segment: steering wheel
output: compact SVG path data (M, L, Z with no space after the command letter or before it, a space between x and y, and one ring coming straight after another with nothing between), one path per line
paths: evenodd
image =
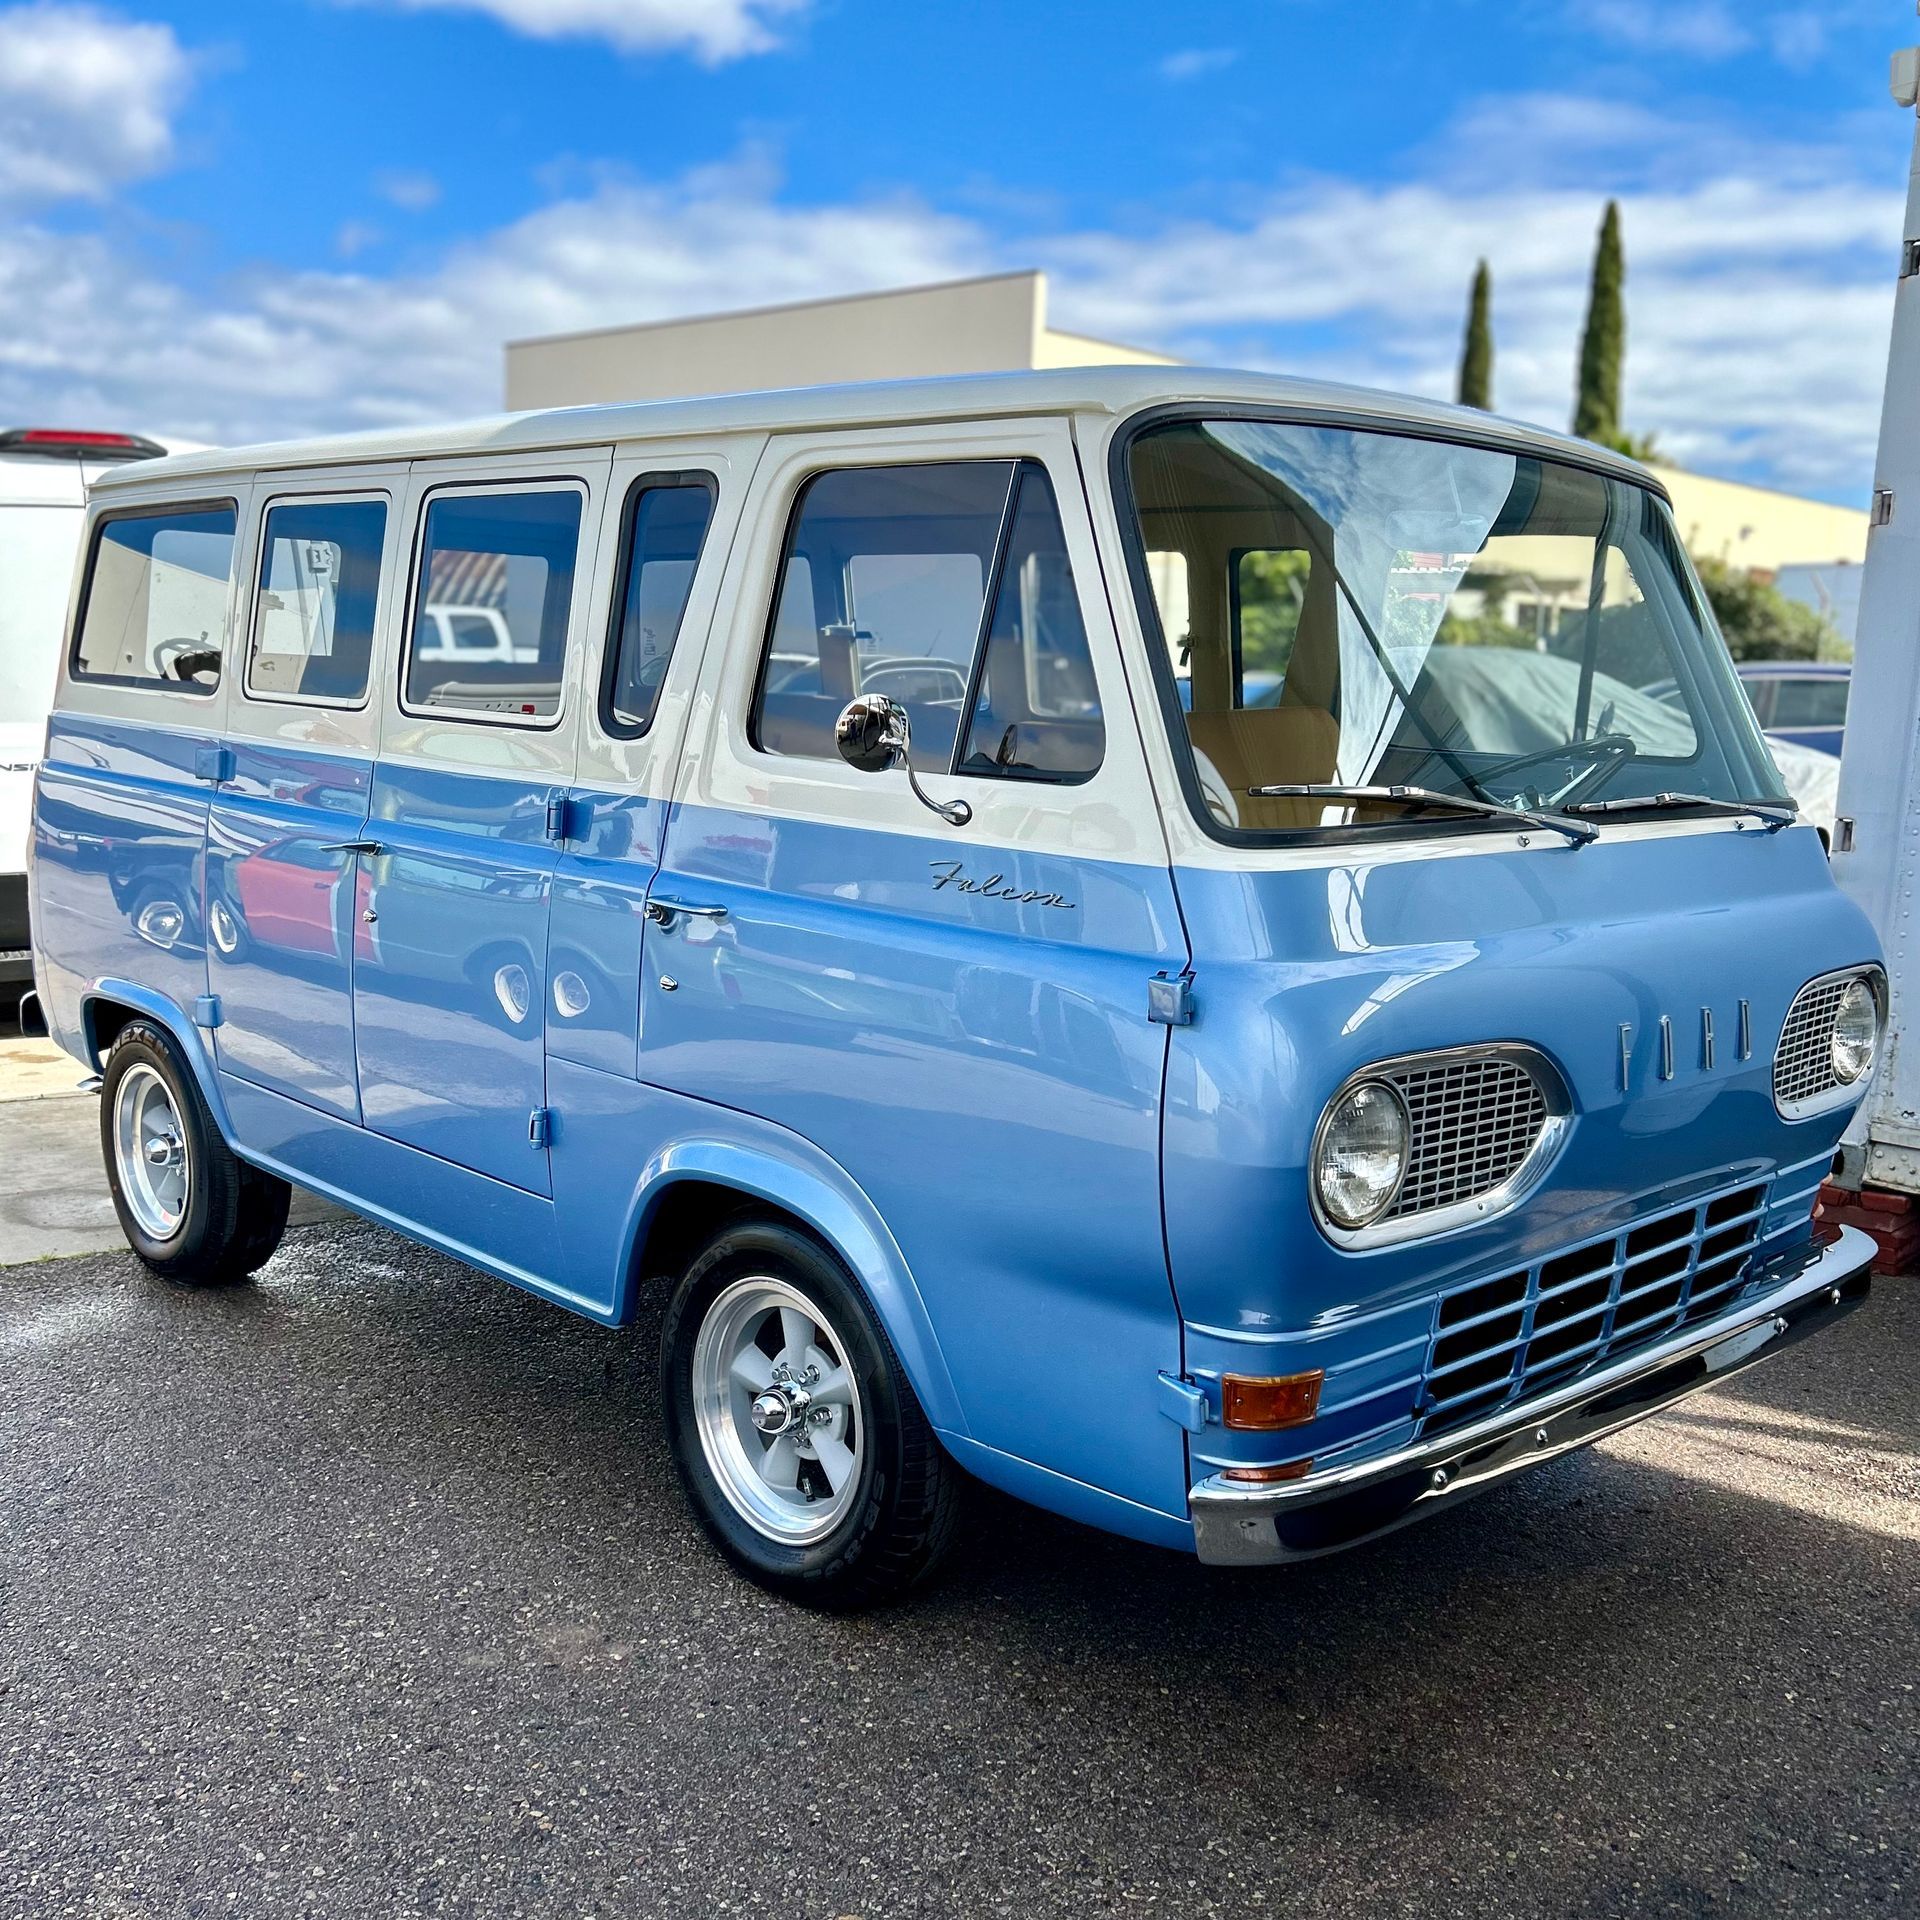
M163 679L170 671L176 680L185 681L207 671L217 672L221 663L220 648L207 645L203 638L171 637L155 644L152 655L155 667Z

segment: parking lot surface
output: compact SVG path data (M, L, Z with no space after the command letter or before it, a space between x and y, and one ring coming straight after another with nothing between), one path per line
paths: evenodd
M657 1425L650 1334L603 1332L371 1228L325 1224L296 1232L258 1284L214 1296L170 1291L118 1254L0 1270L0 1914L32 1916L794 1915L1894 1915L1920 1911L1920 1283L1893 1280L1837 1332L1633 1432L1369 1550L1299 1569L1229 1575L982 1497L946 1581L904 1609L847 1621L808 1615L741 1585L706 1551L680 1505Z

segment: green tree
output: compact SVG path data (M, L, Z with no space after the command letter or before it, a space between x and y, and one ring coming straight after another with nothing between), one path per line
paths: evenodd
M1238 568L1238 600L1242 669L1284 674L1288 666L1301 615L1311 568L1311 555L1301 550L1272 549L1249 551L1240 557Z
M1572 431L1580 437L1612 446L1621 439L1621 388L1625 346L1625 265L1620 213L1617 201L1608 201L1593 262L1588 310L1581 347L1577 395Z
M1701 559L1695 563L1714 615L1735 658L1746 660L1802 660L1848 658L1851 651L1842 635L1825 618L1803 604L1789 599L1769 582L1733 568L1716 559Z
M1469 312L1458 379L1458 400L1461 405L1491 411L1493 406L1493 366L1494 352L1491 321L1491 275L1487 261L1483 259L1478 263L1472 286Z

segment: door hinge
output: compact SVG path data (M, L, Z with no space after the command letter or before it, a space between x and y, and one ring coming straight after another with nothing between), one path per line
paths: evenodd
M234 757L232 748L224 744L210 743L197 747L195 759L195 777L216 785L224 784L234 777Z
M580 810L573 797L563 791L556 790L549 793L545 807L545 833L548 840L557 843L563 843L575 837Z
M529 1118L528 1129L529 1145L536 1150L548 1148L552 1143L552 1109L545 1106L532 1108Z
M206 994L197 997L194 1004L193 1019L195 1026L210 1030L218 1028L222 1023L222 1013L220 997L216 994Z
M1894 517L1896 498L1894 490L1890 488L1878 488L1872 494L1869 525L1875 528L1890 525Z
M1161 972L1148 981L1148 1016L1150 1021L1171 1026L1185 1026L1193 1022L1195 1015L1193 996L1193 975L1188 972L1173 974Z
M1160 1412L1185 1430L1197 1433L1204 1430L1210 1419L1209 1401L1203 1390L1190 1380L1161 1371L1156 1375Z

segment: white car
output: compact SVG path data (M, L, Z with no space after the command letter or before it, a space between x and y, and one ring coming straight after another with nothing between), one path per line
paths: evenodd
M114 433L21 428L0 430L0 984L22 984L32 979L26 868L32 810L32 780L41 752L58 667L58 654L84 521L86 490L93 477L107 465L164 455L169 449L144 438Z

